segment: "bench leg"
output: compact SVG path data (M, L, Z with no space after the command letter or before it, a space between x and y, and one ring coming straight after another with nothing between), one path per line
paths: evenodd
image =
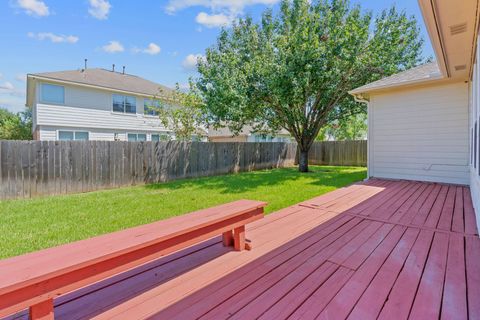
M53 299L50 299L39 303L35 305L30 306L29 311L30 316L30 320L54 320L54 314Z
M223 245L227 247L229 246L233 246L234 242L234 239L232 230L230 230L228 231L223 233Z
M234 231L234 249L237 251L241 251L245 249L245 226L240 226L242 227L235 228Z

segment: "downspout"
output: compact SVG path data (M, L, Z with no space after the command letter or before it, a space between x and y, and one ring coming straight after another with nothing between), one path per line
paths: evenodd
M367 105L367 123L368 127L367 134L367 178L364 180L368 180L371 176L370 152L370 144L372 136L371 133L371 126L369 104L370 101L366 98L364 97L360 94L353 94L354 100L359 103L363 103Z

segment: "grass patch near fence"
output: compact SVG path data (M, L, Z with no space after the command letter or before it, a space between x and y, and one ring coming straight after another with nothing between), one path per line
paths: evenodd
M310 166L312 172L304 174L299 173L296 168L285 168L194 179L180 180L166 183L122 188L73 195L55 196L33 199L0 201L0 259L65 243L148 223L197 210L240 199L249 199L269 202L265 212L269 213L322 194L366 178L366 168L344 167Z

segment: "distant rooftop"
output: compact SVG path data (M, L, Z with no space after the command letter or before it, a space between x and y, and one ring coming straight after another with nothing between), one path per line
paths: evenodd
M430 62L390 76L365 85L357 88L349 92L351 94L357 94L364 93L376 90L395 87L410 84L426 82L428 81L441 79L442 75L438 66L436 62Z
M31 74L29 75L35 77L35 76L55 80L65 81L79 84L90 85L104 88L131 92L141 94L159 96L172 96L173 90L167 87L142 78L134 75L98 68L89 68L91 69L70 70L66 71L50 72Z

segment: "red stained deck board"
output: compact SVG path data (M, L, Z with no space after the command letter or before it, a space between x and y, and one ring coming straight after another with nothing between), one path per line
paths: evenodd
M443 185L431 209L428 214L424 223L417 223L417 219L414 220L413 224L416 225L424 226L432 228L436 228L436 227L444 209L443 210L444 206L447 201L447 197L449 188L449 186ZM452 204L453 206L453 201Z
M318 319L328 319L332 320L337 319L345 319L349 314L363 293L377 273L379 269L395 247L403 235L406 229L406 227L396 226L388 236L384 240L337 294L334 298L319 315Z
M411 318L416 319L437 319L440 315L446 266L449 238L448 234L436 232L434 238L429 255L413 305L410 315Z
M314 259L317 254L316 260L318 265L325 261L328 257L328 253L333 252L341 246L343 241L347 241L365 228L366 225L359 225L360 219L353 219L321 239L313 239L318 241L305 248L308 242L300 243L298 250L291 250L279 255L272 259L268 259L263 265L252 268L250 272L246 272L242 277L234 275L235 280L227 285L220 284L209 290L199 293L198 303L193 307L176 314L174 318L181 319L185 317L192 318L201 317L207 319L221 319L236 312L256 297L284 278L304 263L310 258Z
M398 277L378 318L383 320L398 319L407 319L418 287L428 255L434 233L433 231L425 230L421 230L419 235L408 257L407 258L403 268Z
M468 308L469 318L472 319L476 319L480 318L480 249L480 239L476 237L467 236L465 239L466 251L466 267L467 289Z
M454 232L464 233L465 232L464 223L464 206L463 191L464 187L457 186L456 188L456 192L454 210L452 221L452 229L450 229Z
M392 222L398 223L405 215L410 214L414 214L418 211L428 195L429 191L430 184L421 184L419 188L415 192L403 205L388 218Z
M223 304L218 307L216 311L212 310L207 318L213 319L218 318L222 318L227 314L234 314L234 319L249 318L253 318L259 315L258 310L274 303L311 273L315 271L320 266L334 253L345 244L349 243L350 240L360 233L364 232L365 228L370 222L364 221L345 233L328 244L329 239L322 240L325 244L323 249L313 254L310 252L303 252L282 265L238 294L230 298L232 302L231 304ZM241 312L237 315L235 305L242 305L243 303L245 312ZM340 233L336 230L332 235ZM228 305L228 308L221 308L226 305Z
M383 224L366 242L355 251L352 255L342 262L342 266L344 266L354 270L357 270L371 254L382 242L389 234L393 230L394 226L393 224Z
M471 235L478 235L477 224L471 196L470 191L467 187L463 189L464 199L464 213L465 233Z
M419 233L419 229L408 228L394 249L385 262L381 267L360 299L349 316L349 319L374 319L378 317L384 303L387 299L388 294L404 264L407 257Z
M305 301L312 296L315 291L325 283L333 278L339 278L331 275L343 267L337 267L339 266L327 262L310 274L295 287L274 304L266 308L262 307L261 312L263 313L258 316L259 319L285 319L295 311ZM349 274L354 273L345 268L344 267L343 269L348 271Z
M439 184L374 179L347 187L281 210L247 226L247 238L252 239L253 251L234 252L222 246L219 237L164 257L148 264L58 298L55 302L56 319L190 319L205 315L211 318L266 319L362 318L397 319L418 318L471 319L480 318L480 244L469 188ZM19 314L19 319L28 319L27 314Z
M452 219L454 214L454 210L456 201L456 187L454 186L450 186L447 195L444 205L442 209L442 212L437 225L436 227L439 229L444 230L450 231L452 227ZM431 226L434 227L436 226Z
M440 189L439 185L430 184L426 184L426 187L422 193L415 202L402 216L394 215L390 220L393 222L397 222L405 224L410 224L419 216L423 216L422 220L424 220L431 208Z
M350 279L355 272L345 267L339 267L339 269L324 283L302 304L294 311L288 319L294 320L302 320L315 319L320 311L324 309L330 302L338 292ZM273 318L263 317L263 319L283 319L281 318Z
M318 227L318 230L312 230L284 245L274 249L272 253L266 251L262 252L256 248L250 252L244 254L245 259L252 261L251 256L260 258L250 263L243 267L232 276L221 278L218 282L208 285L209 279L216 279L218 272L223 272L234 271L231 266L238 265L240 256L233 259L233 257L226 261L219 259L210 263L216 267L200 271L196 277L190 277L189 280L185 279L180 283L175 281L168 291L163 289L158 290L156 289L139 298L139 302L128 303L119 307L114 310L110 310L99 318L113 318L133 316L140 313L144 313L148 315L156 309L158 312L158 304L160 300L163 305L168 306L168 302L178 291L187 289L191 292L196 289L210 292L211 294L215 293L229 283L235 281L239 275L248 273L251 270L256 270L258 266L265 262L271 261L272 257L285 252L292 255L296 255L296 250L300 249L299 244L306 247L310 244L315 243L317 239L310 237L324 237L351 220L347 217L343 217L332 223L327 223ZM187 306L191 306L202 307L194 302L198 300L198 295L191 295L185 298L186 303L182 302L178 304L166 309L159 318L167 318L175 316L180 312L184 312ZM289 230L287 224L285 230L281 230L275 235L271 233L265 234L266 238L276 238ZM228 292L229 296L236 292ZM311 211L315 211L312 209L305 209Z
M385 219L389 219L406 201L410 198L421 185L420 183L413 183L406 188L402 190L396 195L392 196L391 200L386 202L375 210L369 213L369 217Z
M466 281L465 274L465 263L464 236L457 234L451 234L449 243L447 261L446 272L441 313L441 318L446 320L461 319L466 319L468 314L467 307Z
M358 205L348 210L349 213L356 214L368 215L379 207L383 205L387 202L391 202L393 197L397 196L401 190L407 189L411 182L402 181L398 183L393 183L384 188L385 190L371 197L366 201L364 201Z
M158 304L157 299L151 299L163 295L162 303L166 306L169 300L180 294L182 295L189 292L182 293L185 286L190 290L194 290L196 286L201 287L203 283L208 283L210 277L220 274L233 270L237 267L249 262L251 254L256 255L266 254L276 247L281 240L280 236L286 232L290 231L294 235L294 231L304 225L310 223L315 224L323 220L323 216L319 214L312 214L312 209L303 208L293 216L288 216L283 219L272 224L259 229L252 230L247 237L252 237L255 250L251 252L243 252L240 257L233 253L209 262L210 268L202 272L201 270L195 270L187 277L180 277L163 286L158 287L135 298L134 301L129 301L108 311L105 315L100 315L99 318L110 318L109 314L113 314L113 317L119 317L124 311L129 309L137 304L142 304L142 302L151 300L151 306L158 309ZM329 226L337 224L341 225L349 220L347 216L336 219L334 218L324 225L327 230ZM101 299L104 296L108 296L108 291L116 291L115 287L104 290L97 295L97 299ZM312 234L307 233L298 238L298 241ZM146 312L148 309L146 306L141 310ZM308 231L303 227L303 232ZM89 306L87 301L85 307ZM287 250L288 246L283 249Z

